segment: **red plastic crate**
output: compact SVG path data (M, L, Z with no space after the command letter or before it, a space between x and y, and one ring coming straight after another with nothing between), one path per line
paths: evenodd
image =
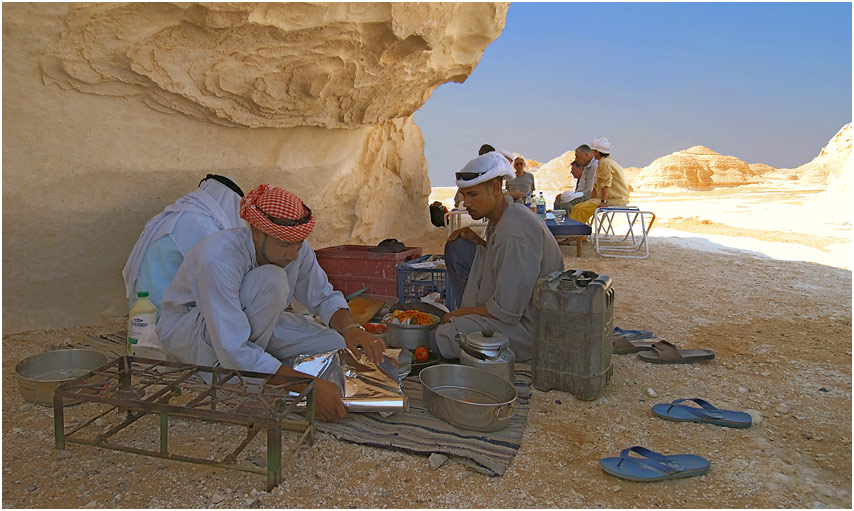
M376 253L370 251L376 246L354 245L341 245L316 250L316 256L319 264L325 271L333 288L347 295L368 286L368 294L396 296L398 290L396 264L402 262L418 258L422 255L422 249L418 247L409 247L404 251L396 253Z

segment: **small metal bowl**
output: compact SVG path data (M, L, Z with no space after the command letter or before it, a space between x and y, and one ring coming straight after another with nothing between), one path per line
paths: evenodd
M95 351L82 349L67 349L52 351L28 357L20 361L15 368L16 376L20 393L26 401L48 406L52 406L55 389L62 383L73 380L107 363L107 356Z

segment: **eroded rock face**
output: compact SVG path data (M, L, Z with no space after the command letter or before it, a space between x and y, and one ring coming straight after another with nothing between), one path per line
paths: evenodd
M463 80L472 71L486 45L500 33L508 4L98 4L18 3L3 6L3 254L4 332L91 324L128 313L120 271L146 220L189 191L210 171L232 177L246 190L265 182L285 187L306 200L318 219L309 241L315 248L342 243L376 243L384 238L417 236L430 227L427 203L430 189L421 133L410 116L441 82Z
M87 93L133 97L156 109L180 113L196 119L229 126L272 127L319 126L329 128L349 128L373 125L392 119L409 116L425 102L436 87L448 81L462 82L471 73L486 47L502 30L507 6L498 4L376 3L295 4L263 3L219 3L211 4L136 3L118 4L72 5L63 20L62 34L48 47L41 61L46 83Z
M851 180L852 128L849 122L836 134L813 160L795 169L794 173L800 176L801 182L808 186L815 186L835 188L843 187L845 191L850 190Z
M644 168L632 182L633 189L642 190L671 187L692 190L707 190L719 187L736 186L761 182L760 174L744 162L732 156L721 155L710 149L702 146L695 146L654 160L650 165Z

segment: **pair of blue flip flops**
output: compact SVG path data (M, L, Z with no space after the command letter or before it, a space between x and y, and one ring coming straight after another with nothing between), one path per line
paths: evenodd
M599 463L605 472L620 478L635 481L656 481L688 477L704 474L710 469L710 462L701 456L690 454L664 455L640 446L634 446L621 452L620 457L603 458ZM691 399L678 399L668 404L660 404L653 406L652 410L655 415L665 419L683 422L701 422L736 428L746 428L752 426L752 417L744 412L718 409L706 401L698 398ZM701 408L680 404L687 401L692 401L699 404ZM630 456L633 451L643 457Z

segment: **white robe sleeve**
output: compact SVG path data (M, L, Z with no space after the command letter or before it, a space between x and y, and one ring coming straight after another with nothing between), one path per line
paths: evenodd
M248 319L242 308L240 300L240 288L244 275L234 266L222 261L209 259L203 262L198 260L193 271L196 276L196 282L199 293L197 305L204 320L207 332L216 355L222 367L241 370L274 373L279 369L282 363L258 345L249 341L250 327Z
M340 309L350 309L342 293L334 290L328 279L327 275L317 261L315 253L308 243L304 242L300 250L299 259L300 266L297 281L293 295L311 312L318 315L327 327L333 314Z

